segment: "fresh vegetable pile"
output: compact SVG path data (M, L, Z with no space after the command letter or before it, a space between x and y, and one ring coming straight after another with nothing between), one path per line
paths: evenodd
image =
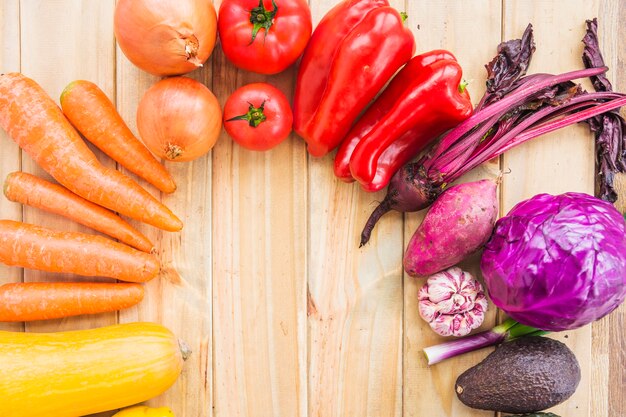
M398 169L421 151L439 135L469 117L472 111L472 105L462 77L462 70L456 59L448 50L434 50L413 57L399 72L376 100L370 105L365 113L354 125L343 140L334 160L335 176L346 182L358 181L365 191L377 191L385 187Z
M475 109L472 115L442 137L436 146L415 162L403 166L392 179L385 198L372 213L362 232L361 244L368 243L373 228L380 217L390 210L396 210L404 212L417 211L430 206L446 187L477 166L531 139L571 124L597 117L620 107L626 105L626 95L604 91L589 93L570 81L581 78L592 77L604 79L603 75L607 70L600 59L596 60L599 66L557 75L541 74L525 75L534 50L530 24L521 39L505 42L498 47L498 54L488 65L487 91ZM617 136L614 142L620 145L624 143L624 131L608 127L610 134ZM623 147L610 153L623 164L626 157ZM589 36L585 38L588 50L597 50L597 39ZM617 122L621 127L624 121L618 114L612 113ZM608 141L606 137L609 133L604 132L603 143Z
M307 142L309 154L318 157L326 155L340 144L359 115L375 97L396 71L410 60L415 50L415 40L410 30L404 26L403 17L384 0L361 0L357 1L342 1L329 11L317 25L305 50L298 71L294 96L294 131Z
M626 104L626 94L613 92L598 42L596 20L588 21L582 68L562 74L527 73L535 47L530 24L521 38L501 43L487 69L487 91L474 108L460 64L448 50L416 51L416 41L405 23L406 16L382 0L343 0L330 10L313 30L310 10L304 0L223 0L218 15L211 2L196 0L117 0L114 19L115 38L125 56L140 69L163 78L147 89L136 110L138 136L134 135L105 93L93 82L78 79L65 87L58 107L37 82L19 73L0 74L0 126L57 184L24 172L13 172L5 178L4 193L9 200L60 215L108 236L54 230L38 225L0 219L0 263L50 272L104 277L127 282L26 282L0 285L0 322L45 320L115 311L136 305L144 298L144 283L157 277L162 269L154 244L120 216L124 216L169 232L180 232L184 223L132 176L137 176L162 193L175 193L177 184L160 160L183 162L205 157L219 139L222 127L239 147L259 152L279 147L294 130L306 143L311 157L334 157L334 175L343 182L356 182L366 193L388 188L386 197L373 212L363 230L360 245L367 244L377 221L389 210L412 211L430 208L407 245L402 267L413 278L428 277L418 294L420 315L438 335L460 338L424 349L429 365L481 347L500 345L484 361L459 375L454 388L460 401L471 407L511 413L539 413L571 397L581 378L576 356L562 343L542 336L550 332L580 328L609 314L626 299L626 220L615 208L614 174L626 171L626 123L617 110ZM29 409L29 416L73 417L130 406L161 394L174 383L190 350L167 329L156 323L132 323L95 329L43 334L0 332L0 415L16 417L15 410ZM541 194L521 202L498 221L497 179L454 184L462 175L528 140L584 120L596 137L598 197L572 192L556 195ZM185 75L202 66L213 52L218 35L224 56L236 68L262 74L277 74L295 65L297 73L293 100L270 83L251 83L232 92L223 107L208 86ZM492 330L469 334L482 325L490 300L510 317ZM120 411L116 416L172 417L172 410L138 405ZM482 282L458 266L466 257L481 251ZM102 165L80 135L128 171L129 175ZM595 91L589 93L573 81L590 77Z

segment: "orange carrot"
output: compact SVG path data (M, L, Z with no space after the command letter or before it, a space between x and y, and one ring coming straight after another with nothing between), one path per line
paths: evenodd
M124 244L100 236L74 232L62 232L11 220L0 220L0 263L8 265L59 273L70 273L86 276L103 276L131 282L144 282L153 278L159 273L160 263L155 256L132 248Z
M131 283L57 282L53 283L43 282L30 282L26 283L8 283L0 286L0 322L20 322L61 318L87 314L93 314L116 311L130 307L139 303L144 298L144 289L141 284Z
M70 83L63 91L60 97L60 102L63 112L67 118L83 136L110 157L127 169L150 183L163 192L171 193L176 190L175 182L163 165L159 162L139 139L135 137L104 92L95 84L89 81L78 80Z
M182 227L182 223L171 211L133 180L120 172L102 165L80 136L67 120L61 110L37 83L19 73L0 74L0 125L25 152L46 171L60 183L83 198L132 218L169 231L179 231Z
M112 212L73 193L62 186L52 183L33 175L23 172L13 172L8 175L4 184L4 194L9 200L41 209L65 217L115 238L124 243L146 252L152 252L154 247L150 240L121 218Z

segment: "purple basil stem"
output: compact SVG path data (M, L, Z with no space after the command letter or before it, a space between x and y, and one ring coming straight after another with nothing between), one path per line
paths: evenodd
M614 175L619 172L626 172L626 122L617 111L596 116L588 120L589 127L594 132L596 140L597 187L596 196L610 202L616 202L617 194L614 188ZM605 65L600 49L597 32L597 19L587 21L587 30L583 40L585 47L583 53L583 62L587 68L603 66ZM595 91L612 91L612 85L603 73L591 78Z

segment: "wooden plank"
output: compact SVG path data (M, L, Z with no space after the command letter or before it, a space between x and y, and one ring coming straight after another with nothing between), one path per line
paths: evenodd
M3 47L0 51L0 73L20 72L20 36L19 25L20 13L19 0L0 1L0 43ZM9 172L21 170L20 157L21 152L16 143L0 128L0 181L3 182ZM21 205L9 201L2 195L0 201L0 213L3 219L22 220L22 210ZM20 282L23 278L23 269L0 265L0 284L11 282ZM19 323L0 323L0 330L7 330L14 331L23 330L23 325Z
M21 13L21 72L38 82L57 103L62 90L70 81L83 78L96 82L107 93L112 92L114 87L114 61L112 20L114 1L84 2L77 0L60 0L54 1L22 0L20 5ZM87 316L30 323L26 325L27 330L36 332L95 327L116 323L116 313L108 313L95 316ZM78 230L93 233L88 229L55 215L51 215L29 207L24 207L24 221L60 230ZM24 273L24 281L86 280L87 279L68 275L56 275L27 269ZM22 170L51 179L25 153L22 159ZM62 21L63 30L59 30L59 25Z
M156 247L162 266L162 272L157 278L145 284L146 298L137 306L119 313L119 322L149 321L161 323L167 327L191 348L192 354L186 361L181 375L173 386L160 396L146 402L151 406L169 406L177 417L206 417L212 415L212 315L212 270L211 218L212 214L211 157L210 153L191 162L165 164L177 183L177 190L168 196L126 170L121 170L131 176L172 210L185 224L182 232L170 233L133 221L129 221L152 240ZM160 79L131 64L118 47L116 51L117 78L116 103L118 110L132 131L140 138L136 126L136 113L139 102L147 89ZM211 87L211 61L202 68L187 75Z
M402 217L397 213L388 214L377 224L370 243L358 249L360 232L376 202L382 200L384 193L367 194L357 184L346 184L334 178L332 154L322 158L309 158L309 241L308 260L309 324L309 401L308 410L310 416L402 416ZM310 1L315 25L336 1ZM404 1L394 1L392 6L405 11Z
M503 203L506 213L515 204L538 193L558 194L570 191L594 193L594 152L592 136L585 125L571 127L537 139L508 153L504 159L504 167L511 170L511 174L505 176L503 186ZM580 1L528 2L523 5L518 2L510 1L505 2L504 17L505 37L519 36L529 22L533 24L537 48L529 73L539 72L558 73L581 68L582 38L585 32L585 20L599 15L599 1ZM581 367L582 377L578 390L570 399L553 410L556 414L578 417L607 415L602 412L603 407L596 409L590 406L592 394L592 365L594 358L592 351L592 326L586 326L578 330L562 332L552 335L568 345L576 355ZM562 17L567 9L567 19Z
M591 397L590 408L594 416L611 416L626 415L626 395L623 388L625 382L626 350L623 346L626 335L626 305L622 304L618 309L605 318L592 324L592 330ZM622 41L626 36L626 29L622 23L626 17L626 4L622 2L601 1L598 15L600 44L606 63L609 68L607 75L616 91L626 91L626 74L622 70L626 57L626 45ZM618 192L618 200L615 205L622 213L626 212L626 175L618 174L616 180L616 188ZM626 112L622 109L622 115L626 117Z
M214 211L212 224L213 248L214 340L215 414L221 416L306 416L306 289L307 177L306 154L302 142L293 135L277 147L267 152L257 152L246 150L238 145L223 131L213 153L213 177ZM239 86L258 81L270 82L291 98L295 76L294 67L277 75L269 77L238 70L227 61L220 49L214 52L214 91L223 105L230 94Z
M148 404L171 406L177 416L401 416L490 416L494 413L471 410L459 403L452 391L457 374L481 360L488 349L428 368L419 350L440 340L417 315L416 293L424 279L403 278L401 259L405 246L424 214L388 214L378 226L370 244L358 250L358 233L374 205L384 194L367 195L357 187L336 181L332 173L332 157L308 159L302 140L295 135L272 152L258 153L241 150L224 132L212 154L191 163L167 164L180 187L172 196L162 196L144 182L139 181L183 219L186 228L180 233L165 233L145 225L136 225L156 243L165 272L146 286L146 299L137 307L119 313L119 321L159 321L191 345L193 353L176 385ZM538 49L530 71L558 72L578 68L585 18L599 16L602 46L616 90L626 90L624 28L625 2L568 0L518 2L491 0L450 1L398 0L392 3L400 9L407 5L408 24L417 36L417 53L442 46L454 52L464 68L474 102L481 96L485 75L483 65L492 57L501 38L519 37L528 22L534 23ZM113 0L90 2L78 0L3 0L0 4L0 72L21 70L41 83L56 101L65 84L80 77L97 82L116 102L121 114L135 132L136 107L144 91L158 79L134 68L114 45L112 34ZM585 125L537 140L507 154L501 167L512 170L504 179L501 215L521 200L539 192L593 191L593 154ZM626 306L582 330L555 335L573 348L583 368L583 380L574 398L552 411L573 417L626 415L624 387ZM273 78L235 70L218 50L204 68L189 75L212 87L222 104L235 88L252 81L269 80L291 96L295 69ZM13 170L44 173L0 131L0 179ZM27 325L29 332L93 327L117 322L115 313ZM26 208L25 220L55 228L88 231L73 223ZM22 208L0 197L1 218L22 219ZM501 166L496 159L460 181L494 176ZM339 0L311 0L315 23ZM0 267L0 283L22 280L22 269ZM26 271L25 280L67 280L73 277ZM462 265L476 274L476 255ZM22 324L0 324L0 329L22 330ZM495 323L495 310L490 312L483 329ZM624 190L617 206L624 210Z
M20 4L21 70L24 74L38 82L57 103L62 89L70 82L77 79L87 79L97 83L108 94L114 90L114 62L112 18L114 2L110 0L95 2L83 2L79 0L58 0L54 1L22 0ZM116 323L117 319L116 313L106 313L98 315L77 317L39 322L25 323L26 330L33 332L46 332L99 327ZM75 230L90 233L94 232L66 219L24 206L24 221L60 230ZM92 280L67 274L51 274L38 271L24 270L24 281ZM52 179L24 153L21 162L23 170L50 179ZM102 162L114 167L114 162L108 161L101 153L96 152ZM63 30L59 30L59 22L63 22Z
M414 30L418 44L418 53L440 48L452 51L464 70L464 78L470 82L468 87L473 103L477 103L484 92L486 74L483 66L491 60L501 39L501 6L498 0L474 0L460 4L454 1L410 1L408 25ZM429 367L421 351L425 347L440 343L446 340L435 334L427 323L420 318L418 311L417 294L425 279L405 276L404 285L404 398L404 416L442 415L451 416L485 416L493 413L474 410L463 405L454 394L454 383L459 374L479 361L489 353L489 349L460 356ZM499 162L496 158L462 177L457 183L473 181L484 178L495 178L499 171ZM410 213L405 216L404 243L405 247L425 215L425 210L418 213ZM461 264L461 268L479 277L479 255L474 255ZM490 328L495 324L496 310L492 305L479 331ZM481 37L476 36L476 29L480 27Z

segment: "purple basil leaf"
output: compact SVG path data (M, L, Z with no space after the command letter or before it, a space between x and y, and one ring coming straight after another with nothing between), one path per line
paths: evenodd
M510 91L516 81L521 77L525 75L530 63L533 54L535 50L535 45L533 40L532 25L529 23L521 39L516 39L507 41L500 44L497 49L497 54L490 63L486 65L487 72L486 93L477 108L481 108L490 104L498 100Z
M587 121L588 125L595 135L597 172L596 178L598 184L597 197L613 203L617 200L617 194L614 188L614 177L617 172L626 172L626 123L617 110L612 112L601 114ZM597 18L592 20L587 20L587 30L583 39L584 47L582 59L587 68L606 66L600 50L597 32ZM612 91L612 85L603 73L590 78L596 91Z

